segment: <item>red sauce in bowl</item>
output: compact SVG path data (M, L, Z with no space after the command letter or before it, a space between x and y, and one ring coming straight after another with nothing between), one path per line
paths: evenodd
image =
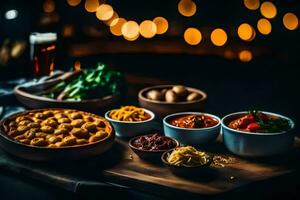
M247 114L241 115L241 116L229 122L228 127L236 130L248 132L265 133L273 133L290 130L289 129L291 128L290 122L286 119L271 115L256 111L251 111Z
M218 120L212 117L202 114L186 114L188 115L183 115L175 117L176 118L171 119L169 123L174 126L182 128L207 128L215 126L220 122Z

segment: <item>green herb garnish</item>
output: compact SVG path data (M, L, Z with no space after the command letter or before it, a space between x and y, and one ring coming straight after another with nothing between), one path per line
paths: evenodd
M259 132L272 133L280 132L289 130L291 127L290 121L284 118L279 117L265 114L262 112L255 110L251 110L253 111L249 111L249 115L250 113L254 118L256 123L258 123L260 127L259 130Z
M81 74L72 80L67 83L64 81L62 81L42 95L49 98L60 99L58 100L78 101L88 99L94 99L116 94L124 92L126 89L126 82L123 75L119 72L113 70L104 64L100 63L94 68L88 69L84 69Z

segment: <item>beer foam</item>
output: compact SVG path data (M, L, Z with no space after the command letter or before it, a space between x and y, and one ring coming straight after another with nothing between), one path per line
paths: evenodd
M29 38L31 44L39 44L53 42L57 40L57 35L56 33L52 33L48 32L50 33L31 33L30 37Z

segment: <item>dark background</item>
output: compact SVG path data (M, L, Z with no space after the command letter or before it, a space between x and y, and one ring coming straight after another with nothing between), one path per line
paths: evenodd
M83 67L90 67L101 61L126 73L159 78L202 89L208 93L208 101L206 107L207 112L216 114L221 117L229 113L243 110L256 109L264 110L282 114L290 117L298 124L300 117L300 104L299 85L300 65L299 46L300 42L299 29L292 31L285 29L282 23L282 16L287 12L292 12L299 16L300 5L298 0L273 1L278 11L277 16L271 20L272 26L272 31L270 35L264 36L257 31L256 37L251 43L240 40L236 32L238 25L244 22L250 23L255 29L257 20L262 17L259 11L251 11L245 8L242 0L228 1L217 0L195 1L197 5L197 12L193 17L187 18L182 16L178 13L177 6L178 1L170 0L160 0L142 1L136 0L116 1L118 0L108 1L118 12L123 17L134 20L139 23L146 19L152 19L157 16L164 16L169 22L169 29L166 34L157 36L151 39L140 38L132 42L127 41L121 37L114 36L109 32L109 28L97 19L94 14L84 11L84 0L76 7L69 6L65 0L55 0L55 11L47 14L43 10L44 1L29 1L14 0L12 1L0 1L0 47L6 38L12 41L22 40L28 42L28 37L30 32L38 31L43 32L48 31L57 32L59 36L56 69L68 70L73 66L75 61L80 61ZM19 58L10 60L6 66L0 66L0 80L4 81L25 76L28 77L32 76L27 43L25 51ZM209 40L209 33L216 27L222 27L228 33L228 41L224 47L214 47ZM189 27L198 27L202 32L203 40L198 46L189 46L183 39L184 30ZM249 62L241 62L237 56L240 50L248 50L252 52L254 58ZM4 175L0 180L0 184L11 181L12 187L21 188L25 187L10 175ZM18 18L11 20L6 20L3 15L9 9L18 9ZM63 37L63 30L65 25L71 25L74 30L71 37ZM223 57L226 51L233 52L233 56L229 58ZM27 186L29 187L28 191L34 191L37 186ZM45 19L50 19L49 23L41 22Z

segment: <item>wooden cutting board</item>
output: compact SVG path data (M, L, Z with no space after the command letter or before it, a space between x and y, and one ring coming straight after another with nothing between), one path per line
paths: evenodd
M119 151L122 153L121 160L118 164L113 167L103 171L103 175L108 182L114 183L130 187L137 190L144 191L159 195L165 194L168 196L184 196L188 195L197 197L202 196L210 196L219 195L226 192L249 185L249 184L270 179L276 177L289 174L295 172L299 165L297 162L297 158L300 154L300 140L297 138L295 142L295 147L288 155L258 160L241 158L228 154L220 142L214 144L209 148L205 147L206 150L215 149L214 154L227 157L229 155L233 157L233 161L223 167L217 166L212 167L214 172L212 175L204 180L194 179L196 180L178 177L174 175L160 163L157 164L141 160L128 146L126 141L117 140Z

